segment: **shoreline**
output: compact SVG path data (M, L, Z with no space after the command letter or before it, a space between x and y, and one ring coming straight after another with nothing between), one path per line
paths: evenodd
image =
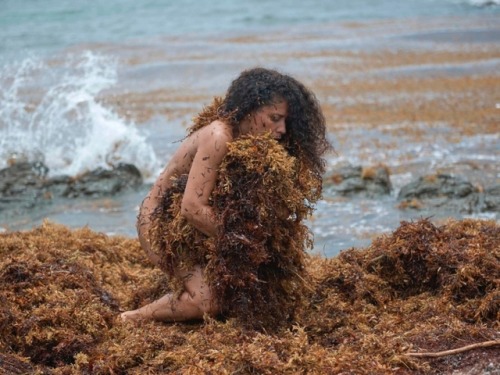
M78 54L92 47L96 53L109 54L117 60L117 85L99 93L95 99L127 122L146 132L160 163L165 163L193 117L216 95L222 95L230 81L241 69L258 64L277 68L298 77L316 93L325 113L336 152L328 157L328 172L340 165L348 164L366 167L383 165L389 169L394 191L384 200L348 199L327 195L312 223L317 230L318 253L324 244L339 240L339 249L366 242L372 237L391 230L402 220L421 217L419 212L397 210L395 197L399 189L413 179L429 173L447 173L466 177L479 189L500 183L500 170L496 162L499 157L497 124L500 120L499 100L500 96L500 43L492 43L481 30L489 29L495 36L500 30L489 16L481 23L482 17L451 17L423 21L418 19L335 23L313 27L307 30L295 29L250 35L242 33L217 39L212 36L139 40L134 43L87 45L69 48L49 61L48 66L69 70L64 59L65 53ZM99 209L99 202L62 202L60 206L36 213L37 217L19 217L16 226L26 228L41 222L40 214L77 227L91 223L95 229L115 234L118 230L134 233L136 209L143 196L130 194L122 197L111 198ZM470 30L474 43L463 43L452 38L425 39L440 32L462 35ZM28 92L35 108L44 90ZM424 34L424 41L414 38ZM7 229L10 221L0 225ZM493 219L500 220L498 212Z

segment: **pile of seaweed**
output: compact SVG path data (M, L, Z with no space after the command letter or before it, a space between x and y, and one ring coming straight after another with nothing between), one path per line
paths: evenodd
M183 175L176 178L171 188L164 193L162 203L152 215L150 234L151 249L160 257L162 268L169 275L174 291L182 290L182 282L176 269L189 269L196 265L203 265L217 305L221 307L223 316L237 319L240 325L254 329L274 330L293 321L303 305L307 287L305 263L308 249L312 244L310 233L303 220L312 213L314 204L320 196L321 190L317 188L319 180L296 158L289 156L285 148L267 134L259 136L245 136L228 144L228 151L220 167L218 180L211 198L219 233L213 238L208 238L189 224L181 214L181 203L187 176Z
M219 223L219 232L214 244L215 253L207 264L207 274L214 293L226 316L235 317L246 326L270 331L294 321L303 304L303 298L307 291L306 250L312 247L310 233L304 221L312 212L314 204L321 194L315 187L317 183L316 177L297 159L289 156L285 149L277 141L264 137L248 137L231 143L219 173L220 178L214 193L214 207Z
M111 237L85 229L74 230L48 222L31 231L0 234L0 373L79 374L249 373L278 374L368 373L377 374L402 373L448 373L475 368L476 372L500 368L499 329L500 325L500 227L496 222L469 219L436 225L427 220L404 222L392 234L379 237L366 249L350 249L331 259L312 257L307 260L307 271L311 276L304 309L292 327L285 326L272 333L245 329L234 319L174 324L156 323L122 324L116 317L120 310L135 308L165 293L168 286L163 272L152 268L135 240L121 237ZM489 341L491 346L438 357L415 357L413 352L439 352Z

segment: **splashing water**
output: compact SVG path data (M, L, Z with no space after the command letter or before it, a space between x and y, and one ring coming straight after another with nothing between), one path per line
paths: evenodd
M116 84L116 62L108 58L87 52L77 56L69 57L59 65L53 62L49 65L34 58L27 58L19 64L4 66L0 71L0 85L4 88L0 94L0 169L14 159L22 159L30 161L43 161L50 169L50 175L64 174L73 176L98 167L109 168L120 162L134 163L147 179L158 170L157 158L146 138L133 123L128 123L97 100L98 94Z

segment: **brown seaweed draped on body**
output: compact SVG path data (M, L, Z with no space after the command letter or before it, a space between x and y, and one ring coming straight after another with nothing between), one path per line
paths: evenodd
M150 233L152 248L161 258L162 269L169 275L175 290L180 291L183 281L176 278L176 269L189 269L197 264L206 267L205 275L215 297L215 301L226 317L235 317L244 325L255 328L273 329L292 321L302 303L307 281L305 267L306 251L312 244L310 233L303 221L312 211L313 205L321 195L321 181L298 159L289 155L283 146L269 136L244 136L230 143L228 152L220 167L217 184L211 198L219 227L217 237L209 238L190 225L180 214L180 207L187 176L179 176L171 188L164 194L163 203L153 214Z

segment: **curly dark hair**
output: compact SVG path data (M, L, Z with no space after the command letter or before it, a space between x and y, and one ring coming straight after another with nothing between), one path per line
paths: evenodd
M322 156L333 148L326 138L326 122L318 101L314 94L301 83L294 78L274 70L258 67L242 72L230 85L224 98L215 97L213 103L202 110L194 120L194 124L188 130L188 136L215 120L221 120L231 125L236 133L240 123L245 117L263 106L271 105L284 98L288 105L288 115L286 121L286 133L280 141L291 155L300 159L311 172L320 180L325 170L325 161Z
M219 116L226 119L235 129L241 121L249 114L263 106L270 105L281 99L285 100L288 105L288 115L286 121L286 132L281 141L290 154L303 160L311 171L319 176L325 172L325 161L322 156L332 148L326 137L326 122L318 101L314 94L300 82L288 75L269 69L258 67L242 72L230 85L219 109Z

